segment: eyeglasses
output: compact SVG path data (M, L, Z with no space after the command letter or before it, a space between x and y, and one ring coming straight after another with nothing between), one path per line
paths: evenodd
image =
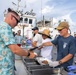
M14 16L12 15L15 19L18 24L20 21L21 20L19 20Z
M59 29L58 31L62 31L64 28L63 29Z
M32 30L35 31L37 29Z
M60 31L62 31L62 29L57 30Z

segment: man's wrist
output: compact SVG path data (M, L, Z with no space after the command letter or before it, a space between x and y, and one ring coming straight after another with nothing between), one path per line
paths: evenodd
M27 57L31 56L30 55L30 52L29 51Z
M61 59L59 62L58 60L60 66L62 63Z

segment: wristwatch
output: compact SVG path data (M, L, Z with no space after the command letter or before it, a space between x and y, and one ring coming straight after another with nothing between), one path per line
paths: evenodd
M60 66L62 63L62 61L59 61Z
M30 52L29 51L27 57L31 56L30 55Z

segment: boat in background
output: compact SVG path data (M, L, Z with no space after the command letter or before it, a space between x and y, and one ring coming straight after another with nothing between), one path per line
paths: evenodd
M52 18L49 20L45 20L43 15L43 20L42 20L38 22L37 21L36 17L36 13L33 12L33 9L32 9L29 11L23 12L25 11L18 9L20 8L20 4L21 0L16 0L19 2L17 4L13 2L11 3L16 6L17 6L17 7L16 11L14 7L13 11L14 9L20 16L20 21L16 27L12 29L16 34L18 30L21 30L21 35L24 37L28 37L26 38L31 39L33 35L32 34L32 28L36 26L39 27L39 31L41 31L46 28L50 30L51 37L54 38L57 33L58 35L58 33L53 27L53 18ZM7 11L5 11L4 14L4 19L7 13Z
M20 16L20 21L16 27L12 29L16 34L18 30L21 30L21 35L25 36L29 38L32 38L32 30L31 29L36 26L36 15L33 11L33 9L30 10L32 11L26 11L25 14L22 10L18 9L20 8L20 4L21 0L18 0L18 3L17 4L13 2L12 3L12 4L17 6L17 7L16 11L13 7L13 11L14 9ZM4 14L4 20L7 13L7 11L5 11Z

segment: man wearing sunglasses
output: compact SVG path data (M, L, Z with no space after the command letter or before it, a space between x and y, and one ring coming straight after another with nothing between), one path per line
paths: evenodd
M17 25L20 20L20 16L14 11L10 9L8 9L8 11L6 15L6 17L3 23L2 21L0 24L0 31L1 29L0 34L0 75L14 75L14 54L16 54L20 56L29 56L30 58L34 58L35 56L35 54L27 51L26 49L26 51L21 48L16 44L12 30L12 28L13 28Z
M57 61L49 61L51 60L46 61L42 61L42 63L48 64L53 67L58 67L56 66L61 67L62 67L67 71L68 71L67 67L73 64L73 61L74 55L76 52L75 42L74 37L69 34L68 29L69 31L69 26L67 22L61 22L56 28L60 34L58 37L53 40L53 41L42 44L41 47L46 46L53 45L57 46ZM66 75L68 74L64 74L62 75ZM65 72L64 71L64 73L65 73ZM66 71L66 73L67 73L67 72Z

